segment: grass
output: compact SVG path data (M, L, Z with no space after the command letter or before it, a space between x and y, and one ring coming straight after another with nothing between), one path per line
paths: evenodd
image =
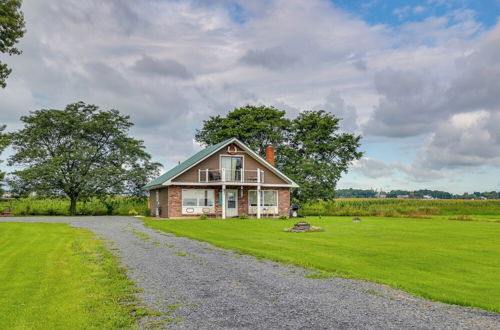
M223 248L233 249L259 257L296 265L318 271L312 278L324 278L330 276L339 276L383 283L427 299L500 312L500 282L497 277L500 272L500 224L491 222L451 221L446 218L423 219L364 217L361 223L352 223L351 218L333 217L308 217L307 221L313 225L324 227L324 232L296 233L283 232L284 227L291 227L296 220L204 220L176 221L144 219L147 226L210 243Z
M95 238L91 232L70 227L66 224L46 224L0 223L0 329L110 329L134 327L137 319L148 314L147 311L137 307L133 294L135 290L132 282L127 279L124 269L119 266L115 257L109 253L102 241Z
M465 216L475 215L480 216L496 214L500 214L500 200L429 200L407 199L338 199L326 201L316 201L307 203L302 205L299 212L304 215L315 216L372 216L395 217L408 217L423 218L430 217L434 215Z
M129 215L129 211L135 210L142 215L149 215L150 211L148 207L146 198L136 197L114 197L105 204L97 198L93 198L85 201L79 201L77 204L77 215L90 215L94 216L105 215ZM65 216L69 215L69 207L70 203L69 199L58 197L51 198L30 197L17 199L12 201L13 212L15 216L30 216L34 215L53 216ZM0 211L3 211L5 207L9 206L9 202L5 201L0 201Z

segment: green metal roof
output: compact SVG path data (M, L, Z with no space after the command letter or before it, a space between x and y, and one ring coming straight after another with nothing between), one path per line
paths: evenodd
M147 184L142 188L147 188L155 186L160 185L186 170L193 165L224 146L233 140L233 138L231 138L200 151L194 155L157 178Z

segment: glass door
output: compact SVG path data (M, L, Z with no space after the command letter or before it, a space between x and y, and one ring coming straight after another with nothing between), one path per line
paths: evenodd
M238 199L237 190L226 190L225 203L226 213L226 217L234 217L238 216Z
M237 156L221 156L221 169L225 169L225 181L241 181L241 172L243 168L243 157Z

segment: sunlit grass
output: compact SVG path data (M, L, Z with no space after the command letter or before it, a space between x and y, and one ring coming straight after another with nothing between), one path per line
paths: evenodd
M460 305L477 307L493 311L500 312L500 282L498 277L500 273L500 224L491 222L455 221L444 219L415 219L364 217L360 223L351 222L351 218L333 217L306 217L312 225L324 227L324 232L298 233L283 232L284 227L291 227L296 220L194 220L184 221L152 220L146 219L145 223L149 226L179 235L209 242L220 247L234 249L249 254L320 271L323 278L325 273L337 276L350 277L384 283L425 298Z
M134 291L133 283L128 280L124 270L118 266L116 258L109 253L101 240L94 238L91 232L81 229L76 229L64 224L0 223L0 329L112 329L133 327L136 319L145 313L137 308L133 295Z

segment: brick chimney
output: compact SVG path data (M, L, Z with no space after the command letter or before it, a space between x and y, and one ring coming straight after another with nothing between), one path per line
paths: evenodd
M273 146L269 145L268 145L265 150L266 152L266 161L270 163L270 164L274 166L275 164L275 150Z

